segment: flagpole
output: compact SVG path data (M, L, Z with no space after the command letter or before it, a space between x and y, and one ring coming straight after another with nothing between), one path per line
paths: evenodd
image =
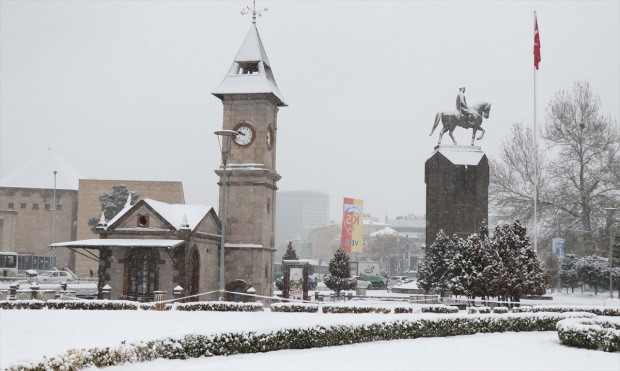
M537 105L536 92L537 88L536 79L536 64L533 67L533 89L534 93L533 94L534 100L533 105L534 109L533 122L533 133L534 159L535 159L534 164L535 167L534 172L534 240L534 251L537 252L537 237L538 233L537 216L538 183L538 157L537 134ZM536 39L537 25L537 14L534 9L534 36Z

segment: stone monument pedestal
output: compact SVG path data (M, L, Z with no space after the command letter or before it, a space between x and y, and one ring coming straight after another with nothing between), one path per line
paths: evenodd
M489 170L488 159L479 146L438 145L425 164L426 202L426 246L430 246L435 240L437 233L441 230L449 236L456 234L462 237L466 237L473 233L477 233L483 221L488 221L488 198Z

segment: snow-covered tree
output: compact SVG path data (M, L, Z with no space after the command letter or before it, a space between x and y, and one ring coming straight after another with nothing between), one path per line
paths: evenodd
M335 292L338 297L341 291L353 289L356 287L356 281L351 278L349 257L345 251L340 247L334 252L334 257L330 260L329 267L329 274L324 277L324 282L326 286Z
M450 288L451 284L451 276L449 271L449 267L451 259L449 255L453 253L455 249L455 239L448 237L441 229L438 233L434 243L426 248L424 260L420 268L418 275L418 285L427 292L431 290L436 290L442 294Z
M287 247L287 249L284 255L283 256L282 260L297 260L299 259L293 247L292 242L293 241L289 241Z

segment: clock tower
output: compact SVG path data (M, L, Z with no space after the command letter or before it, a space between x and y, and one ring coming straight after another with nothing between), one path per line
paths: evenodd
M223 130L233 130L238 133L232 140L226 170L222 165L215 173L220 176L219 213L221 217L224 203L223 178L225 170L227 179L227 218L221 222L226 223L224 285L227 291L246 291L251 285L258 295L271 296L275 245L275 207L277 183L281 176L276 172L277 122L278 108L286 105L277 85L254 20L225 78L212 94L219 98L223 105Z

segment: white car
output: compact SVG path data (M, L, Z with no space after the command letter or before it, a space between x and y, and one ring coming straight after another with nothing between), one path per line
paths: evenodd
M47 282L56 283L69 282L77 280L77 277L69 272L65 271L47 271L38 274L37 279L38 283L49 283Z
M359 276L355 276L352 278L356 279L356 287L358 288L362 288L369 289L372 287L372 283L371 282L364 279L363 277Z

